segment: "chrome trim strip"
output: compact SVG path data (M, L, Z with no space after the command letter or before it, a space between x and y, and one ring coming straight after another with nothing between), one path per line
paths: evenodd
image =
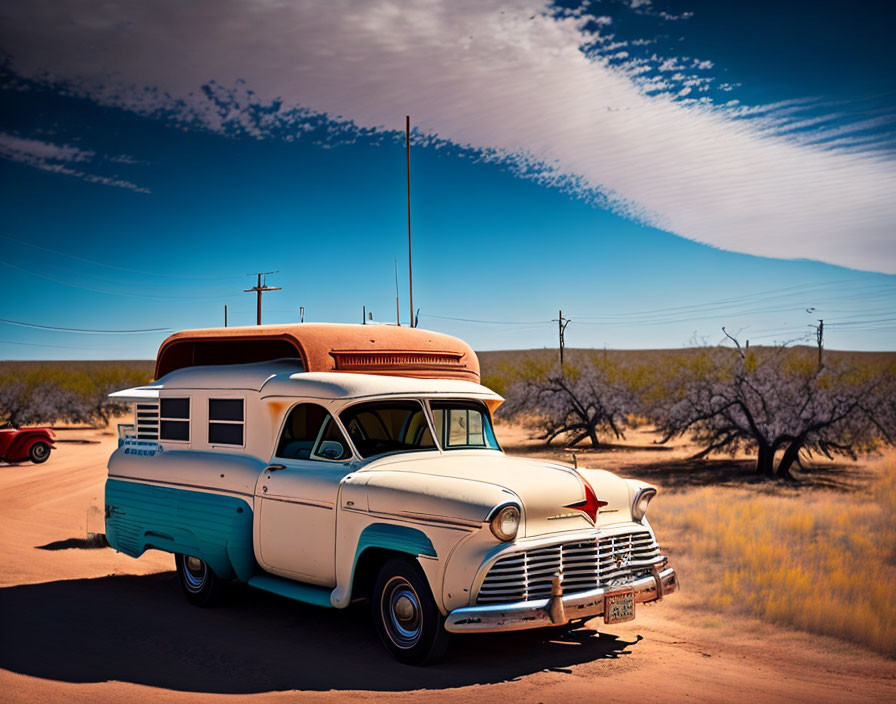
M161 486L166 486L193 489L210 493L234 496L240 496L254 498L255 494L242 492L205 485L200 485L148 479L109 473L108 477L114 479L125 481Z
M478 529L484 526L479 522L420 513L408 512L389 513L372 511L342 505L341 510L373 517L394 520L399 520L403 522L412 522L422 525L432 525L454 529Z
M293 499L265 494L257 496L259 499L279 502L284 503L314 507L330 510L334 509L334 504L319 503L307 500Z

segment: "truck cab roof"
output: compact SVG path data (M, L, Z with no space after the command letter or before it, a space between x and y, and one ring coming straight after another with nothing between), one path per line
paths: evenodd
M258 392L261 397L277 396L329 400L392 396L416 396L482 399L493 411L503 401L502 397L486 387L471 381L441 378L425 378L371 374L331 372L307 372L298 358L285 358L257 363L187 367L173 371L153 383L112 393L110 398L122 401L139 402L157 399L162 391L175 391L196 389L239 390Z

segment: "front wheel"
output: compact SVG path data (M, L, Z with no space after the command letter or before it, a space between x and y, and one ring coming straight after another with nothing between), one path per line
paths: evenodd
M45 462L49 458L51 449L48 443L44 442L37 442L29 449L29 458L33 464L37 464Z
M191 604L202 607L216 606L222 602L226 586L226 582L220 579L206 562L199 558L182 554L176 554L175 556L178 579L185 596Z
M444 628L444 620L436 605L425 577L417 564L408 559L394 558L387 561L380 570L375 583L372 601L372 614L377 631L386 649L398 660L405 663L418 665L434 663L441 658L447 647L449 634Z

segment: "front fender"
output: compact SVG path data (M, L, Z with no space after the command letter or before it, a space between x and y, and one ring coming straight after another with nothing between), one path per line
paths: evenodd
M340 608L347 605L351 599L352 586L358 564L364 552L373 549L381 549L405 554L415 557L422 556L437 558L437 552L432 542L422 530L405 525L390 523L378 522L367 525L360 533L357 539L351 565L349 570L339 569L339 559L345 560L349 555L337 556L337 586L331 594L331 602L333 606Z
M16 436L13 440L7 453L7 458L11 460L23 460L28 458L31 449L37 442L46 442L54 451L56 447L49 435L45 433L29 433Z

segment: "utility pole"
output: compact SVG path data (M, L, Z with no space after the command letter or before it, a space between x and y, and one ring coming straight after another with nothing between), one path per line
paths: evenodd
M823 319L819 319L819 324L817 327L816 333L818 352L818 369L821 370L823 361L822 357L823 355L823 332L824 328Z
M228 327L228 308L226 304L224 306L224 327Z
M410 319L409 326L414 327L413 285L412 280L411 232L411 212L410 189L410 117L406 115L406 149L407 183L407 206L408 228L408 252L409 286L409 305Z
M278 273L278 271L271 271L269 272L262 272L254 274L249 274L249 276L253 275L257 276L257 282L256 286L249 289L244 290L244 292L256 292L257 296L257 325L262 325L262 294L267 291L281 290L282 287L269 287L264 283L262 281L262 277L268 274Z
M563 317L562 310L558 310L559 318L553 320L558 322L559 346L559 353L561 369L561 374L564 362L565 340L565 330L567 326L572 320Z
M362 305L362 324L366 324L366 316L367 318L366 309L366 305Z
M299 309L300 319L300 323L304 323L304 306L300 306Z

